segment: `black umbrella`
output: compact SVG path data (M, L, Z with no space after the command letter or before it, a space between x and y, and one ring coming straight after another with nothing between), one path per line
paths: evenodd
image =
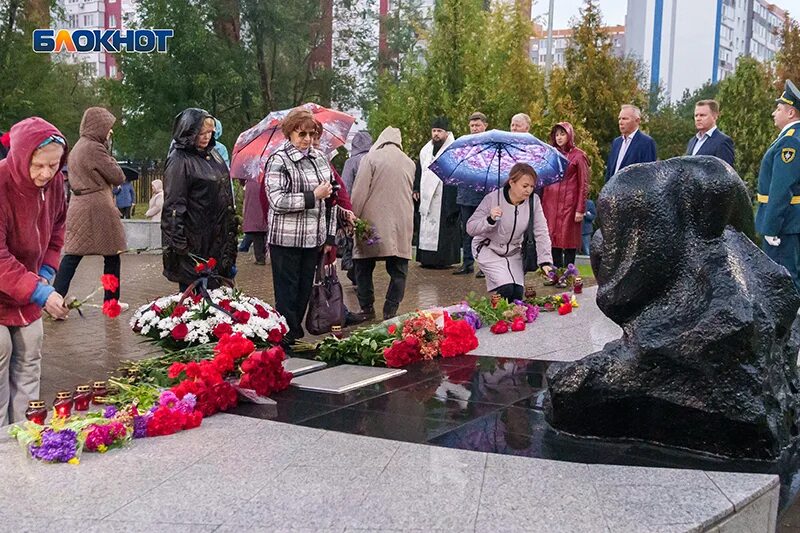
M126 178L126 181L131 181L138 180L140 173L136 170L128 166L121 165L120 169L121 168Z

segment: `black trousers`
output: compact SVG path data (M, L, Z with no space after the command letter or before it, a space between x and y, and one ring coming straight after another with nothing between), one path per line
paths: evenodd
M558 268L566 267L569 264L575 264L576 256L576 249L552 248L553 264Z
M515 284L506 284L498 287L493 290L497 293L507 301L512 302L515 300L522 300L524 295L524 287L521 285Z
M302 321L306 313L312 289L315 271L320 257L320 250L316 248L295 248L270 245L271 264L275 297L275 309L286 318L289 330L285 337L285 342L290 343L304 336Z
M373 280L373 272L378 260L385 260L387 273L391 276L383 308L384 317L387 318L395 315L404 296L408 270L408 259L392 256L384 258L376 258L354 259L356 275L357 295L362 310L373 308L375 299Z
M249 232L244 235L250 236L253 244L255 260L259 262L265 262L266 258L266 232Z
M118 208L119 212L120 210L121 218L126 219L130 219L131 217L131 206L126 207Z
M467 223L477 209L477 206L473 206L459 205L460 211L460 218L462 233L462 242L463 266L468 267L472 267L474 263L471 247L473 238L468 234L466 229Z
M67 296L72 279L83 256L77 255L66 255L62 258L54 283L54 289L63 297ZM104 256L104 274L114 274L118 279L120 278L121 260L119 255L112 255L108 256ZM120 294L119 286L116 291L104 291L104 300L116 299L119 300Z

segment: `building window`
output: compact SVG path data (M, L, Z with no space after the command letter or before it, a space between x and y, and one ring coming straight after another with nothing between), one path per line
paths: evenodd
M117 74L117 66L115 65L110 65L109 68L109 77L112 78L116 78Z
M114 14L110 14L108 20L108 27L111 28L116 28L117 24L116 22L116 18Z
M93 16L91 15L83 15L83 26L92 26L93 24Z

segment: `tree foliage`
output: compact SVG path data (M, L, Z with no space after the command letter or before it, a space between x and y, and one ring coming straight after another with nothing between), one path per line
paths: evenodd
M630 58L620 58L613 55L611 38L604 30L602 17L597 0L585 0L578 17L572 27L573 33L571 45L565 53L566 69L568 73L564 80L564 89L573 99L577 118L581 118L581 125L593 135L603 155L607 155L612 141L618 134L618 115L621 104L634 104L644 109L648 101L648 93L642 89L642 69L636 61ZM602 169L593 169L593 173Z
M784 81L788 79L796 82L800 82L800 24L793 18L787 17L780 34L781 46L775 57L775 88L783 91Z
M735 140L736 170L754 191L761 159L764 153L778 133L775 127L771 114L774 107L775 92L772 83L773 75L770 67L752 58L742 57L738 62L736 71L720 83L718 100L723 111L719 121L719 127Z
M30 116L40 116L57 126L72 144L77 141L80 122L84 109L100 102L96 84L92 79L85 65L73 65L53 60L49 55L32 53L32 30L41 26L41 13L46 11L47 7L55 7L48 2L40 9L32 9L24 2L12 0L0 0L0 130L6 130L16 122Z

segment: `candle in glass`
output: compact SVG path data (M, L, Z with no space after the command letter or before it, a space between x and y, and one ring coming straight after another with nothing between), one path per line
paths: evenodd
M80 385L76 387L76 391L74 397L74 407L76 411L87 411L89 407L92 397L91 388L87 385Z
M41 400L32 400L28 402L28 407L25 413L26 419L40 425L44 425L47 414L47 409L45 406L45 402Z
M103 402L98 401L98 398L104 398L107 394L107 389L105 381L96 381L93 383L92 394L92 402L95 406Z
M73 406L72 394L67 391L62 391L57 393L53 406L55 411L55 416L65 418L70 417Z

